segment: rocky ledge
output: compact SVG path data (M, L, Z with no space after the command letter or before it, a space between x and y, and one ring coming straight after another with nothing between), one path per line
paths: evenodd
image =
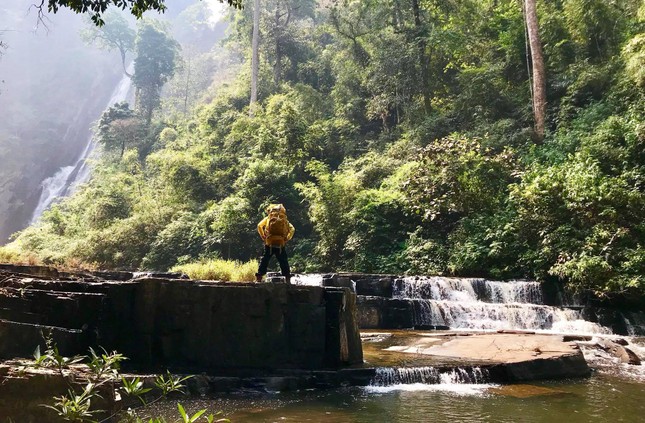
M495 383L511 383L534 380L585 377L590 375L590 369L578 345L572 341L565 341L563 335L550 335L521 332L508 333L422 332L404 331L363 333L365 360L377 366L391 366L398 362L404 362L408 366L417 366L443 368L451 366L462 368L478 368L485 371L487 381Z

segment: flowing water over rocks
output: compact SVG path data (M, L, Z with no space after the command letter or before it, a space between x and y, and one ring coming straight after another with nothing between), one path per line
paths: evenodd
M410 301L413 308L413 325L418 326L442 326L455 329L504 330L528 330L561 333L610 334L611 330L596 323L585 321L580 310L544 305L540 282L514 281L503 282L478 279L465 279L438 277L407 277L394 282L393 298Z

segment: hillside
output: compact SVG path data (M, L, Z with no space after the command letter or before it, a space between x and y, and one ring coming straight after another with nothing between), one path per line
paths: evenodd
M192 62L183 58L184 67L165 86L162 101L149 122L135 111L103 117L103 150L90 182L72 197L46 212L38 224L23 231L7 250L36 257L45 263L119 269L168 269L178 264L218 257L246 261L260 254L255 226L269 203L283 202L297 233L288 249L295 272L345 270L368 272L473 275L501 278L556 278L601 293L645 291L645 73L645 6L640 1L546 0L538 2L539 32L545 57L547 98L546 131L544 139L534 129L529 72L530 64L522 7L514 0L400 2L287 0L267 3L262 11L258 103L249 111L252 10L251 1L243 11L230 10L230 28L223 48L193 52ZM185 64L212 63L191 74ZM202 82L195 82L199 72L207 74ZM186 103L190 86L194 105Z

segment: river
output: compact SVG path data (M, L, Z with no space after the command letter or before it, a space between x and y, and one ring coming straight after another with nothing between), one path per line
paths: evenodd
M377 391L372 388L348 388L330 391L313 391L282 393L241 393L206 399L188 399L179 401L191 412L204 408L210 411L222 410L224 416L235 422L322 422L330 423L427 422L625 422L641 421L645 415L645 383L632 378L595 373L590 379L539 382L531 385L484 386L468 385L411 385ZM151 408L148 413L170 417L177 415L175 402L168 402Z
M212 412L219 410L233 422L324 422L328 423L425 422L629 422L645 420L645 365L635 366L617 363L615 357L579 343L593 372L591 377L586 379L536 382L529 385L504 385L459 383L459 378L435 378L434 383L417 383L420 377L400 378L392 384L372 381L377 386L291 392L237 392L209 398L179 400L191 413L204 408ZM414 324L449 326L451 330L473 331L495 331L501 329L532 330L541 333L573 333L596 337L617 338L608 327L584 319L580 311L566 307L545 305L538 283L524 281L500 282L471 279L433 277L429 278L405 278L394 288L393 297L414 303ZM429 367L423 356L412 354L404 357L386 351L384 343L364 341L363 347L366 364L385 371L427 371ZM177 416L176 401L169 401L145 409L146 416L162 415L171 420ZM645 338L625 337L636 354L645 360ZM295 283L305 285L321 285L321 275L295 277ZM411 331L389 331L396 337L410 336ZM427 336L437 331L416 331ZM574 302L566 299L562 303Z

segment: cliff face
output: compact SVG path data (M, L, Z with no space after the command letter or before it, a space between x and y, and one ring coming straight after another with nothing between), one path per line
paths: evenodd
M0 28L12 29L2 33L2 41L8 46L0 61L0 131L0 244L5 243L11 234L27 226L39 198L41 181L57 172L60 167L72 164L80 154L88 140L92 123L99 117L120 75L119 59L82 43L78 33L84 25L82 17L69 13L58 14L47 23L47 28L41 25L34 33L37 17L34 11L29 12L30 0L21 0L0 6Z

